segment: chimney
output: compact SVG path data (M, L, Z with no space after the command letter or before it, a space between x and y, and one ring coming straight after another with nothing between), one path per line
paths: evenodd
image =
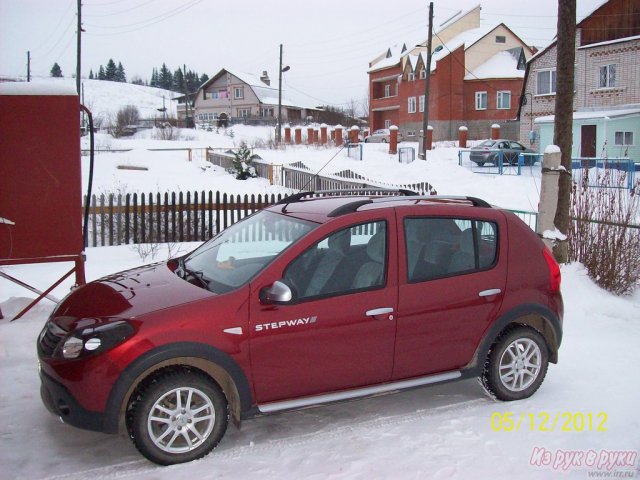
M261 81L267 85L270 86L270 80L267 72L266 70L262 72L262 76L260 78Z

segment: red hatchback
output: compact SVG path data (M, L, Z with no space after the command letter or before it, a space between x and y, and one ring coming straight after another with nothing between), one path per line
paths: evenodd
M38 339L43 402L66 423L110 434L126 430L141 453L156 464L171 464L193 460L209 453L223 437L230 416L236 423L255 415L366 396L477 376L491 396L504 400L526 399L540 387L550 362L557 362L562 335L563 304L560 292L560 269L540 239L517 216L470 197L376 196L316 196L309 192L294 195L233 225L185 257L108 276L73 291L56 307Z

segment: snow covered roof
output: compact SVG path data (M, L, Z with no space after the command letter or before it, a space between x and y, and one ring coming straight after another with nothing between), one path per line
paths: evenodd
M498 53L472 71L467 73L464 80L484 79L503 78L524 78L525 71L518 68L518 57L509 51L503 51Z
M607 117L612 118L637 115L640 115L640 108L630 108L626 109L611 109L607 110L585 111L573 112L573 120L596 119L603 119ZM550 123L554 122L555 116L550 114L549 116L539 117L534 120L534 123Z
M262 105L278 106L278 87L265 84L258 76L253 74L224 68L203 85L201 85L200 89L204 88L218 78L224 72L231 74L250 87L258 99ZM317 109L317 102L304 95L293 92L283 83L282 92L282 106L292 108Z
M76 89L70 85L59 82L53 83L35 82L4 82L0 84L0 95L23 96L77 96Z

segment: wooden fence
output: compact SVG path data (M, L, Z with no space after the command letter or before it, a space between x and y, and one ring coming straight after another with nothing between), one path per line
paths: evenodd
M88 246L106 246L136 243L165 243L199 241L207 240L234 223L256 211L278 202L284 195L230 195L211 191L201 192L143 194L109 195L92 196L89 214L89 233Z
M370 179L350 170L345 170L331 174L324 174L320 175L300 161L286 165L273 165L255 159L252 164L256 169L257 175L262 178L269 179L272 184L290 188L297 191L304 190L314 191L340 189L369 188L385 188L394 190L401 189L413 190L421 194L436 194L435 189L427 182L421 182L409 184L394 184ZM210 150L206 158L214 164L228 170L232 168L232 162L234 158L232 150L225 152L214 151Z

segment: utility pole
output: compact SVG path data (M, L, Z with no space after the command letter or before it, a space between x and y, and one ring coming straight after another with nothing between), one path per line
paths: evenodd
M284 45L280 44L279 49L279 76L278 99L278 108L276 126L276 145L279 146L281 142L281 122L282 100L282 76L283 70L282 66L283 54L283 46Z
M27 82L30 82L31 78L30 59L30 51L27 51Z
M189 97L187 81L186 72L186 64L183 64L183 77L185 96L185 128L190 128L188 127L189 109ZM195 114L194 116L193 122L194 124L194 129L195 127Z
M427 137L429 121L429 103L430 81L430 68L432 56L432 46L433 2L430 2L429 7L429 21L427 47L427 61L425 67L425 71L426 75L425 80L425 96L423 122L423 135L422 142L419 149L419 158L425 161L427 157L426 153L427 149Z
M77 92L79 96L81 92L81 36L82 28L81 11L82 5L81 0L77 0L77 53L76 76L76 82Z
M572 187L571 166L573 135L574 72L575 56L576 10L576 0L563 0L558 2L557 41L557 72L555 108L554 144L560 148L562 170L559 176L558 185L558 198L554 221L554 225L563 234L567 236L571 225L570 207ZM558 263L568 263L568 239L557 241L553 249L554 256Z

